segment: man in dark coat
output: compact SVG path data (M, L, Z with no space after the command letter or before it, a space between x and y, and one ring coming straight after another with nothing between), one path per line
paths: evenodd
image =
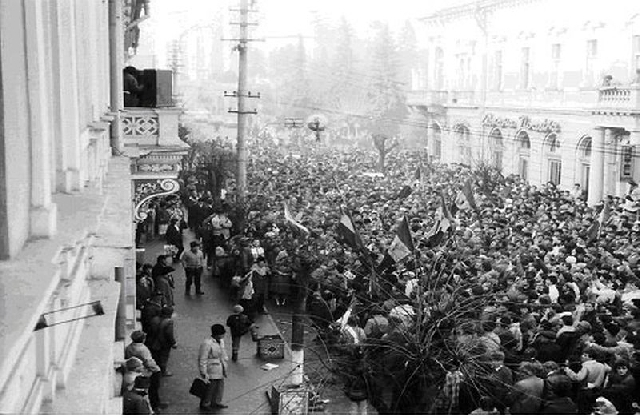
M167 370L168 361L171 349L177 347L174 331L174 324L172 317L174 310L170 307L163 307L159 316L154 317L151 322L150 332L147 338L146 345L150 350L154 359L160 368L163 376L168 377L174 375Z
M178 250L174 257L174 262L180 259L180 257L184 249L182 233L177 219L173 218L170 222L165 236L167 244L171 245L176 246Z
M226 325L229 327L232 339L232 361L235 362L238 360L238 355L242 336L248 332L252 323L248 316L244 314L244 307L237 305L233 307L234 313L227 318Z
M128 415L143 415L141 414L150 415L154 413L151 407L148 394L150 385L150 380L148 377L138 376L135 380L132 390L126 390L123 395L123 414Z

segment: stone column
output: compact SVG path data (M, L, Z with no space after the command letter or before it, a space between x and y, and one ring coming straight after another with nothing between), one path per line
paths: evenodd
M154 110L158 116L159 132L158 134L157 145L161 147L166 146L185 146L185 144L180 140L178 135L179 119L182 109L180 108L156 108Z
M41 237L49 237L56 233L56 207L52 200L50 154L51 143L49 117L50 111L46 75L46 45L43 32L44 22L43 3L38 0L24 0L27 65L29 120L31 184L30 227L30 236Z
M56 166L58 182L57 189L66 193L83 188L80 173L80 149L78 91L77 59L76 48L75 12L72 3L68 0L60 0L52 4L53 65L52 71L56 80L54 95L57 99L57 105L54 111L56 142Z
M121 116L120 110L124 107L123 90L123 76L122 71L124 67L124 29L122 13L122 2L119 0L109 0L108 6L109 20L109 60L110 82L110 108L114 118L112 122L111 137L111 149L117 151L122 151L123 147L122 125L120 120Z
M599 202L603 197L604 165L605 127L595 127L592 134L591 154L589 180L588 197L588 205L592 206Z
M605 130L604 153L604 167L603 190L603 196L612 195L617 195L616 185L619 179L619 162L617 158L618 152L618 147L615 130L608 128Z

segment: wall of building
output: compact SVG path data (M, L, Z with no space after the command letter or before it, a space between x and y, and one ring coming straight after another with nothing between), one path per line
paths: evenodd
M421 87L418 102L410 104L428 119L431 154L435 154L435 138L440 135L441 162L487 163L497 150L501 152L503 173L519 173L523 171L522 159L527 161L526 178L536 184L557 179L559 161L560 187L569 189L576 183L587 184L586 168L591 163L582 146L597 127L610 128L612 143L605 143L605 170L599 176L604 183L603 194L625 194L628 178L621 177L621 147L634 146L632 167L638 168L638 118L634 117L635 88L629 88L640 66L640 3L630 0L613 0L604 6L599 2L535 0L527 1L497 0L484 18L470 9L468 13L448 16L450 9L445 9L424 20L418 36L427 52L418 72L424 79L413 84ZM611 85L624 90L626 101L603 101L602 84L605 75L612 75ZM525 131L531 145L530 149L519 147L518 134ZM489 134L500 131L503 146L498 149ZM557 149L550 149L550 134L554 134L559 144ZM465 146L470 149L471 158L463 158ZM468 133L468 146L460 134L460 130ZM640 180L640 174L635 168L632 179ZM522 126L523 117L530 123Z
M5 178L1 180L5 183L5 210L7 217L11 222L7 223L6 240L6 248L0 250L0 256L16 255L29 235L30 175L30 155L28 110L26 58L24 54L26 44L24 26L24 12L22 2L2 1L0 5L0 38L5 46L0 57L2 68L2 99L5 104L4 108L3 133Z
M127 157L111 157L110 136L114 116L110 111L111 77L121 77L121 73L112 76L110 68L109 6L117 2L102 0L0 0L0 175L0 362L0 413L59 413L120 413L113 393L114 360L121 357L122 342L116 343L114 330L120 330L119 337L134 326L115 323L121 288L135 284L130 165ZM106 314L97 319L74 320L90 312L84 303L101 300ZM62 309L66 310L45 315L49 324L67 320L73 321L34 332L34 327L42 314ZM121 283L115 282L115 268L122 268L125 274Z

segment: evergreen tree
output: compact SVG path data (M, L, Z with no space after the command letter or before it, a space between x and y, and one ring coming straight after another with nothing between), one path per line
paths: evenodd
M399 128L407 113L406 106L406 99L402 89L403 85L398 79L399 57L398 50L392 37L387 24L376 22L373 26L375 33L372 48L370 67L370 78L368 90L368 98L372 108L370 114L371 118L370 127L371 132L377 135L382 135L388 138L397 135Z

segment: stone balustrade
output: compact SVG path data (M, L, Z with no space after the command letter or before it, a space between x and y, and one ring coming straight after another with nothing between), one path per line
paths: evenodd
M179 118L183 111L183 108L126 108L121 114L121 123L123 134L124 147L170 147L180 145L184 146L178 135Z
M408 93L407 98L407 102L408 106L422 106L439 105L443 105L447 103L448 91L432 90L416 90Z
M488 90L486 96L486 106L522 108L591 108L596 111L609 112L627 112L633 110L640 110L640 84L633 84L629 86L616 86L597 89L537 90ZM480 106L480 96L478 92L454 90L444 91L435 91L421 90L409 92L407 99L407 104L412 107L437 105L454 106Z
M629 86L622 86L604 87L599 90L597 108L600 110L610 111L621 110L623 111L636 110L640 109L640 97L639 93L640 89L640 84L633 84Z

